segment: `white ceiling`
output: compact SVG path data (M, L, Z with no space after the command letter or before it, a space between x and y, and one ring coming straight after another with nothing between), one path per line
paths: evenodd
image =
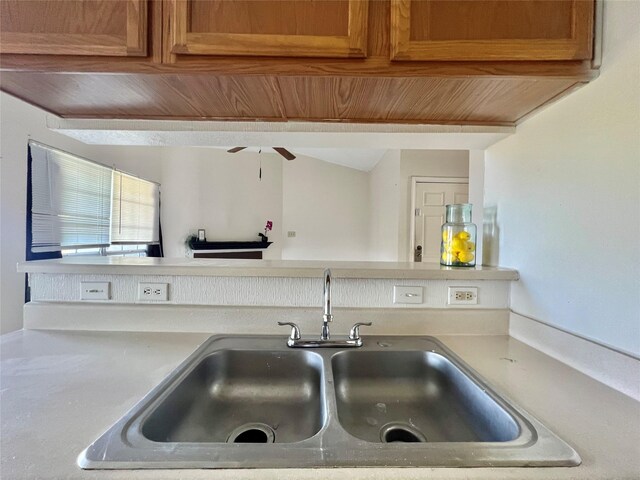
M327 162L359 170L364 171L370 171L374 168L388 149L343 148L308 148L298 147L290 148L285 146L290 152L297 156L307 156ZM261 150L264 153L274 153L270 147L248 147L243 151L248 152L257 152ZM228 149L233 147L222 147Z
M299 154L319 159L328 162L364 171L371 171L387 151L387 149L373 149L341 148L295 148L292 152Z

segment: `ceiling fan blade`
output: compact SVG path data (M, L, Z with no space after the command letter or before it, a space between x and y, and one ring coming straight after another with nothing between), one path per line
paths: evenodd
M248 147L235 147L228 150L227 149L227 153L236 153L247 148Z
M286 149L282 147L272 147L274 151L275 151L285 158L287 160L292 160L296 158L296 156L294 155Z

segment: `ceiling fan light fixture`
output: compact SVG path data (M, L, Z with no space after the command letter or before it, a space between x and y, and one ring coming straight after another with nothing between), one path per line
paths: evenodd
M283 147L271 147L274 151L281 155L281 156L287 160L293 160L297 157L289 151ZM236 153L247 148L248 147L234 147L226 151L229 153ZM261 147L259 152L261 154Z
M236 153L247 148L248 147L234 147L228 150L227 149L227 153Z

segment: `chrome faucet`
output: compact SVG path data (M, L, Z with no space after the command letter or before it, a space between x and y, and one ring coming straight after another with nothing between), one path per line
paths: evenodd
M288 346L294 348L351 347L359 347L363 344L359 330L361 326L371 326L372 322L359 322L353 325L347 339L339 340L331 340L329 323L333 321L331 298L331 286L332 276L329 268L324 271L324 286L323 293L324 305L323 322L319 341L310 339L305 340L301 338L300 330L297 324L290 322L278 322L278 326L291 326L291 332L287 342Z
M331 270L327 268L324 272L324 288L323 293L324 301L324 305L323 324L321 334L321 340L325 341L330 339L330 331L329 324L333 319L331 303Z

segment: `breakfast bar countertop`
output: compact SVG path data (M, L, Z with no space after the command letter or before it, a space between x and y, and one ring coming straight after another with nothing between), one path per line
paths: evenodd
M0 336L1 366L0 412L2 441L0 477L10 479L200 479L267 479L282 480L327 479L374 480L386 478L420 479L637 479L640 474L640 403L512 338L502 335L472 335L438 336L440 340L479 373L499 392L529 412L577 450L582 458L582 465L574 467L510 468L348 468L244 470L81 470L76 464L77 456L157 384L211 334L203 333L155 333L22 330Z
M321 277L325 268L331 268L335 277L346 278L402 279L447 280L500 280L507 281L518 280L519 275L516 269L486 266L466 267L445 267L437 263L405 262L329 261L226 259L126 257L70 257L59 259L42 260L17 263L18 272L28 273L79 274L155 275L211 276L226 277L289 277L300 278Z

